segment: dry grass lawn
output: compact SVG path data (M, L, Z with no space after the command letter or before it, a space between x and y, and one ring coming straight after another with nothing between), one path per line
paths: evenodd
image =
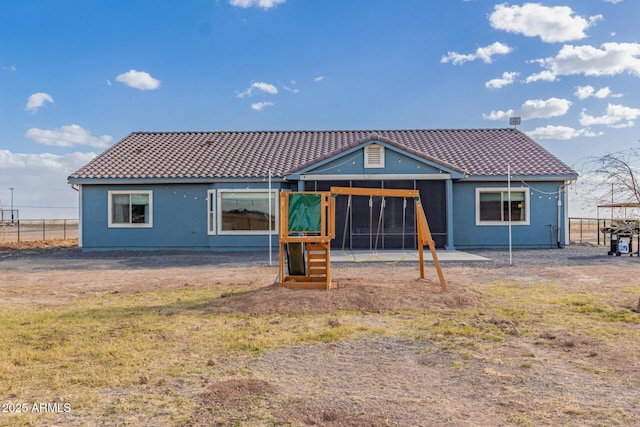
M406 425L640 425L640 314L635 311L640 295L639 268L630 263L613 270L597 266L479 268L444 266L451 292L442 295L436 280L419 281L416 264L387 265L335 266L340 288L334 291L301 291L273 287L276 267L234 268L181 268L129 269L0 271L0 403L0 426L76 425L196 426L203 425L329 425L333 426Z

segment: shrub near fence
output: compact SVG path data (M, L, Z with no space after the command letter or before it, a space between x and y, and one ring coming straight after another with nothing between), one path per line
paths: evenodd
M59 219L55 220L47 219L42 220L27 220L5 221L0 224L0 241L9 242L15 242L58 239L70 239L78 237L78 219Z

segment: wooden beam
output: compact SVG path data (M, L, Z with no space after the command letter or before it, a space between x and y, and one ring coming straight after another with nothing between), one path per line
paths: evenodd
M281 286L282 284L285 280L285 273L284 258L285 254L284 253L284 249L285 243L281 240L280 239L279 248L279 285Z
M330 191L331 194L342 195L367 196L404 197L419 197L419 191L417 190L388 189L374 188L337 187L331 187Z
M447 292L448 290L444 276L435 248L435 243L432 238L424 210L420 201L416 199L415 207L416 205L416 213L418 224L418 243L420 247L424 244L428 244L439 278L442 291ZM421 274L422 272L422 260L421 262Z
M329 198L327 211L326 211L329 218L329 225L328 234L331 239L335 239L335 200L333 196L329 193L328 198Z
M284 192L280 192L279 207L280 211L279 222L280 220L279 229L279 233L281 242L284 237L288 236L288 193Z
M300 236L289 236L281 237L282 242L305 242L326 243L332 239L328 236L314 235L304 235Z

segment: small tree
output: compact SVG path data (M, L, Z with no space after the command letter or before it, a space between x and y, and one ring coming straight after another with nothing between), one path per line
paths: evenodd
M599 156L592 156L585 159L580 172L589 182L588 187L591 187L585 199L592 203L602 204L610 201L610 197L615 194L615 203L640 203L640 148L633 148L626 150Z

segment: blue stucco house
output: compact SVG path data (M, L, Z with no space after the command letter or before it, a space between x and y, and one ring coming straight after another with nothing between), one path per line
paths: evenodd
M68 177L68 182L79 192L80 246L85 250L267 250L270 243L277 248L278 193L282 191L324 191L333 186L416 189L420 191L432 234L438 247L450 250L470 248L502 248L508 245L508 222L511 215L513 248L556 248L567 243L567 184L577 178L577 173L518 129L487 129L338 131L172 132L136 132L130 134ZM346 199L338 197L336 212L337 237L333 244L353 249L371 248L374 238L378 249L415 249L415 213L411 204L402 200L356 197L348 210Z

